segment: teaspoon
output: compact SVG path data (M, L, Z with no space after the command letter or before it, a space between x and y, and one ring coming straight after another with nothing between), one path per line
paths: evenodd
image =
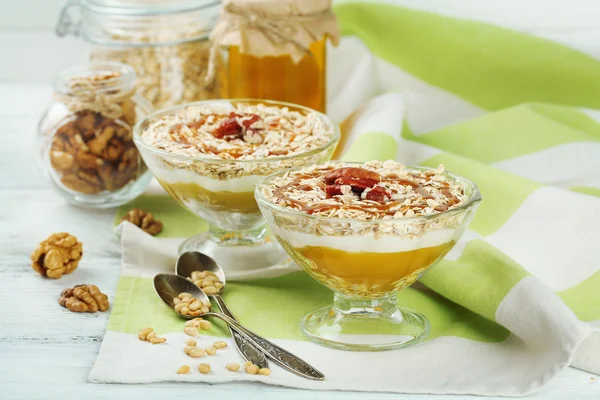
M208 271L214 273L223 285L219 292L213 295L207 295L210 299L215 301L222 313L228 316L233 320L237 320L225 303L221 295L225 288L226 284L226 278L224 272L212 257L199 252L190 251L183 254L179 257L176 266L176 274L182 277L187 278L191 276L192 272L199 271L199 272ZM229 327L232 336L235 344L238 350L245 359L262 368L268 367L267 361L263 353L261 352L233 329Z
M324 375L313 367L298 357L278 346L241 325L239 322L220 312L210 312L200 315L219 318L267 356L274 362L281 367L295 374L308 379L315 380L324 380ZM189 293L197 299L203 302L209 301L207 295L193 283L180 276L172 274L159 274L154 277L154 287L157 294L164 304L173 312L179 316L186 319L191 319L195 317L178 313L174 308L175 305L173 299L183 292Z

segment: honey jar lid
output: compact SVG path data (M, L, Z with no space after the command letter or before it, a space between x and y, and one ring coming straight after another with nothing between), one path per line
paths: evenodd
M211 35L213 46L238 46L241 53L247 54L257 57L290 55L294 62L298 62L308 53L311 43L328 37L335 46L339 41L339 29L336 17L331 8L331 0L224 0L221 14Z

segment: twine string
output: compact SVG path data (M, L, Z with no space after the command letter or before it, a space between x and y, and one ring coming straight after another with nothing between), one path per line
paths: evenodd
M223 38L227 34L249 28L255 29L259 31L273 43L278 44L290 43L299 50L309 55L313 55L309 48L293 38L285 28L293 25L295 23L310 22L330 16L332 13L330 9L326 9L317 12L300 15L291 15L283 17L278 16L266 17L255 14L248 10L235 4L229 4L225 10L228 24L219 24L220 29L213 33L212 41L209 53L209 60L207 73L205 77L205 84L211 84L215 76L217 54Z

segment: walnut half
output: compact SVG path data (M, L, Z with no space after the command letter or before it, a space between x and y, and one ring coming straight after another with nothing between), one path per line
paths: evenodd
M76 285L75 287L65 289L61 294L58 301L60 305L74 312L89 312L106 311L109 307L108 297L100 291L96 285Z
M122 219L122 221L128 221L137 226L147 233L154 236L161 232L163 227L162 222L155 220L151 212L147 212L138 208L134 208L127 213Z
M58 279L64 274L68 274L74 271L77 267L83 253L82 247L82 243L78 241L76 237L65 232L51 234L46 240L41 242L35 251L31 254L32 268L41 275L49 278Z

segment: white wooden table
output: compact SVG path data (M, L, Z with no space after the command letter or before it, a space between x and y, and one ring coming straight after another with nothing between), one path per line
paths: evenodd
M86 383L87 377L99 350L109 317L108 313L84 314L71 313L58 305L57 298L63 288L79 283L95 283L113 300L120 269L120 252L111 229L115 210L94 211L68 206L52 189L37 167L34 141L37 122L52 92L48 85L0 84L0 360L0 399L120 399L125 397L152 399L203 397L217 399L238 398L255 399L419 399L457 399L462 397L419 396L411 395L302 391L255 384L232 384L210 385L188 384L107 385ZM56 231L67 231L77 236L84 244L84 257L77 272L56 281L41 278L29 266L29 255L39 241ZM561 374L545 389L531 397L539 399L600 399L600 377L574 369L568 369Z

